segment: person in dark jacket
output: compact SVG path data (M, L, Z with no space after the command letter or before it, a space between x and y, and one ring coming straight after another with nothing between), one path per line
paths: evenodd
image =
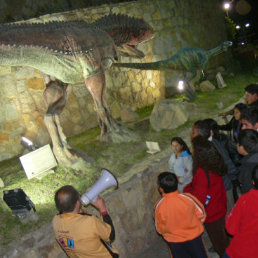
M241 160L240 172L239 175L239 180L241 188L241 192L244 193L248 192L249 190L253 188L253 186L251 176L251 172L253 169L258 163L258 132L255 131L251 129L247 129L241 131L238 138L238 143L237 147L240 154L244 156Z
M241 114L244 109L248 107L246 105L242 103L239 103L235 105L233 111L234 109L234 114L232 118L227 124L223 125L218 125L218 130L231 131L232 131L232 137L235 143L236 142L237 142L238 135L240 131L242 126L241 119Z

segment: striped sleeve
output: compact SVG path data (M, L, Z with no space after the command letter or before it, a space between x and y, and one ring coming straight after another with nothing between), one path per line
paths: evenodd
M195 207L195 211L196 215L201 222L204 223L206 218L206 214L205 209L201 202L195 197L192 195L188 193L182 193L178 195L185 197L183 198L187 198L190 201L194 203Z

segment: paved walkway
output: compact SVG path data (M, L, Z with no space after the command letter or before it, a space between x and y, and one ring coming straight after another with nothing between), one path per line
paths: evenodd
M170 258L170 255L166 244L161 237L160 240L156 242L153 246L142 253L132 258ZM205 231L203 237L205 244L205 245L208 250L211 246L211 245L210 241L206 232ZM218 254L216 253L210 253L209 251L208 256L210 258L219 258ZM182 258L184 258L183 256Z

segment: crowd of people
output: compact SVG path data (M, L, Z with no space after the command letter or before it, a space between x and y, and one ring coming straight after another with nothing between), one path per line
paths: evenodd
M154 216L156 224L156 229L163 237L168 244L172 257L176 258L187 257L208 257L207 252L200 240L205 228L210 239L212 246L209 251L215 251L220 257L229 258L256 258L258 253L258 198L258 84L251 84L246 87L245 103L237 103L229 113L233 115L232 119L225 125L218 125L217 121L210 118L199 120L194 123L190 134L191 138L192 154L184 140L179 137L174 137L171 141L172 153L168 163L168 172L161 173L158 177L158 188L162 196L155 206ZM230 135L225 134L224 131L231 131Z
M209 257L201 235L206 230L212 244L212 248L222 258L256 258L258 253L258 117L258 84L251 84L246 87L245 103L237 103L231 112L233 116L229 123L220 126L214 119L209 118L197 121L192 125L191 135L192 152L181 137L173 137L171 141L172 153L168 162L168 172L162 172L157 177L158 189L162 197L156 204L154 208L154 219L157 232L162 235L168 245L172 258L184 258L188 257L201 258ZM90 203L100 211L100 218L90 215L82 210L79 192L73 187L68 185L60 188L55 195L55 203L60 213L53 218L53 226L57 241L69 257L119 257L118 252L111 243L115 238L115 230L103 199L98 197L97 201ZM231 136L226 135L222 131L232 131Z

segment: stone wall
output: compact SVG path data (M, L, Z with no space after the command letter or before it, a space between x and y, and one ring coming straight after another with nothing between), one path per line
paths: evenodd
M157 190L156 180L159 173L167 170L167 165L169 154L171 150L170 148L152 156L150 156L145 160L131 168L123 177L118 179L119 183L119 188L103 195L116 230L116 239L114 244L120 252L121 258L137 257L137 255L149 247L158 240L159 236L156 234L153 218L153 206L160 196ZM7 250L0 250L0 257L7 258L16 258L20 257L27 258L58 258L66 257L64 253L56 242L52 228L51 223L47 223L38 230L28 234L11 244ZM98 214L90 206L87 212Z
M41 22L83 19L87 22L91 22L109 13L120 13L145 19L154 28L156 35L154 39L143 44L139 47L147 54L140 62L151 62L170 57L182 47L193 46L208 49L215 47L226 39L223 11L216 0L207 1L197 0L186 1L182 0L175 0L171 1L163 0L152 1L148 0L141 1L106 5L92 8L80 9L68 12L46 15L29 20L28 22ZM23 149L20 143L20 135L25 135L38 145L49 143L50 139L43 120L46 108L42 95L45 87L40 72L32 68L16 67L0 67L0 161L7 159L22 153ZM121 109L129 106L134 110L154 103L158 100L166 97L166 90L175 88L178 80L182 78L182 74L175 71L144 71L115 68L111 68L106 74L108 102L114 117L119 117ZM68 86L67 104L61 116L61 120L66 136L72 136L98 125L92 99L84 84ZM222 54L214 59L208 64L215 66L221 63L225 64L227 54ZM124 62L138 62L140 61L132 58L120 58Z

